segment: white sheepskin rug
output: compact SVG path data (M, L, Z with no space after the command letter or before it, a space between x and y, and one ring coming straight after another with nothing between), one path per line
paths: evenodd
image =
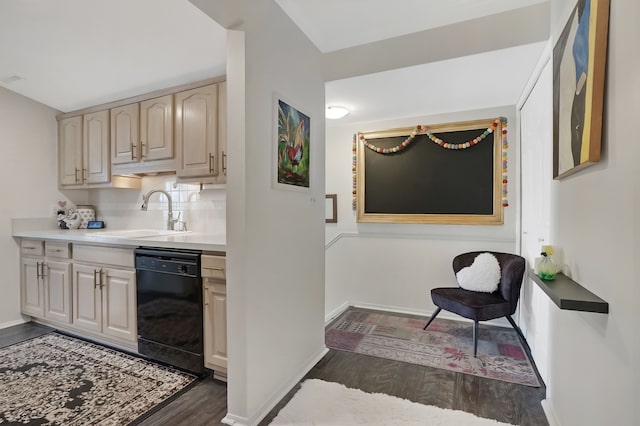
M499 263L496 257L490 253L480 253L474 260L471 266L460 269L456 275L457 280L460 286L464 289L472 291L492 293L497 290L501 277L501 272Z
M339 384L315 379L303 381L302 387L280 412L271 424L275 426L293 425L340 426L360 425L377 426L409 426L413 425L444 426L504 426L508 424L475 416L469 413L420 404L396 397L378 393L371 394Z

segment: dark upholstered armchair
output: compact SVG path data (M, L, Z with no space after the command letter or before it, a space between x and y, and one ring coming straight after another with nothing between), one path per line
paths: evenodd
M501 275L497 290L492 293L486 293L466 290L459 287L443 287L431 289L431 296L433 303L437 306L436 310L423 328L425 331L442 309L452 312L474 321L473 335L474 345L474 358L477 354L478 326L480 321L505 317L518 333L519 337L524 341L524 337L511 317L515 312L519 297L525 268L525 259L518 255L495 252L480 251L461 254L453 259L453 269L456 274L463 268L470 266L478 255L482 253L490 253L497 259L500 266Z

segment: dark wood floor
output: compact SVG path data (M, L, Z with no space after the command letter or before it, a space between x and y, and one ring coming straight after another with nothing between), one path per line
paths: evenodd
M357 388L367 392L378 392L396 396L420 403L470 412L476 415L521 426L549 426L539 401L545 398L545 389L513 384L460 373L346 352L331 350L305 377L341 383L352 388ZM226 412L226 384L212 378L206 378L159 410L137 424L145 426L178 425L190 426L219 425ZM0 348L5 346L49 332L49 328L33 323L29 323L0 330ZM268 425L299 388L298 384L259 425Z

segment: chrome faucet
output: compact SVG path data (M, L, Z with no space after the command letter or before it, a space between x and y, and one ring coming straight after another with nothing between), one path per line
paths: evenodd
M168 192L163 190L158 189L156 190L151 190L143 195L143 203L140 210L147 211L148 206L149 198L153 193L159 192L165 195L168 201L168 213L167 230L174 230L174 225L178 219L173 219L172 201L172 197Z

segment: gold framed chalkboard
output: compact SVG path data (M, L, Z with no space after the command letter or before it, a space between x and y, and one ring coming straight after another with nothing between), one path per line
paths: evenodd
M503 153L502 138L503 123L500 118L479 120L359 133L357 138L356 191L357 221L365 223L408 223L441 224L497 225L503 224L503 207L501 185L503 181Z

